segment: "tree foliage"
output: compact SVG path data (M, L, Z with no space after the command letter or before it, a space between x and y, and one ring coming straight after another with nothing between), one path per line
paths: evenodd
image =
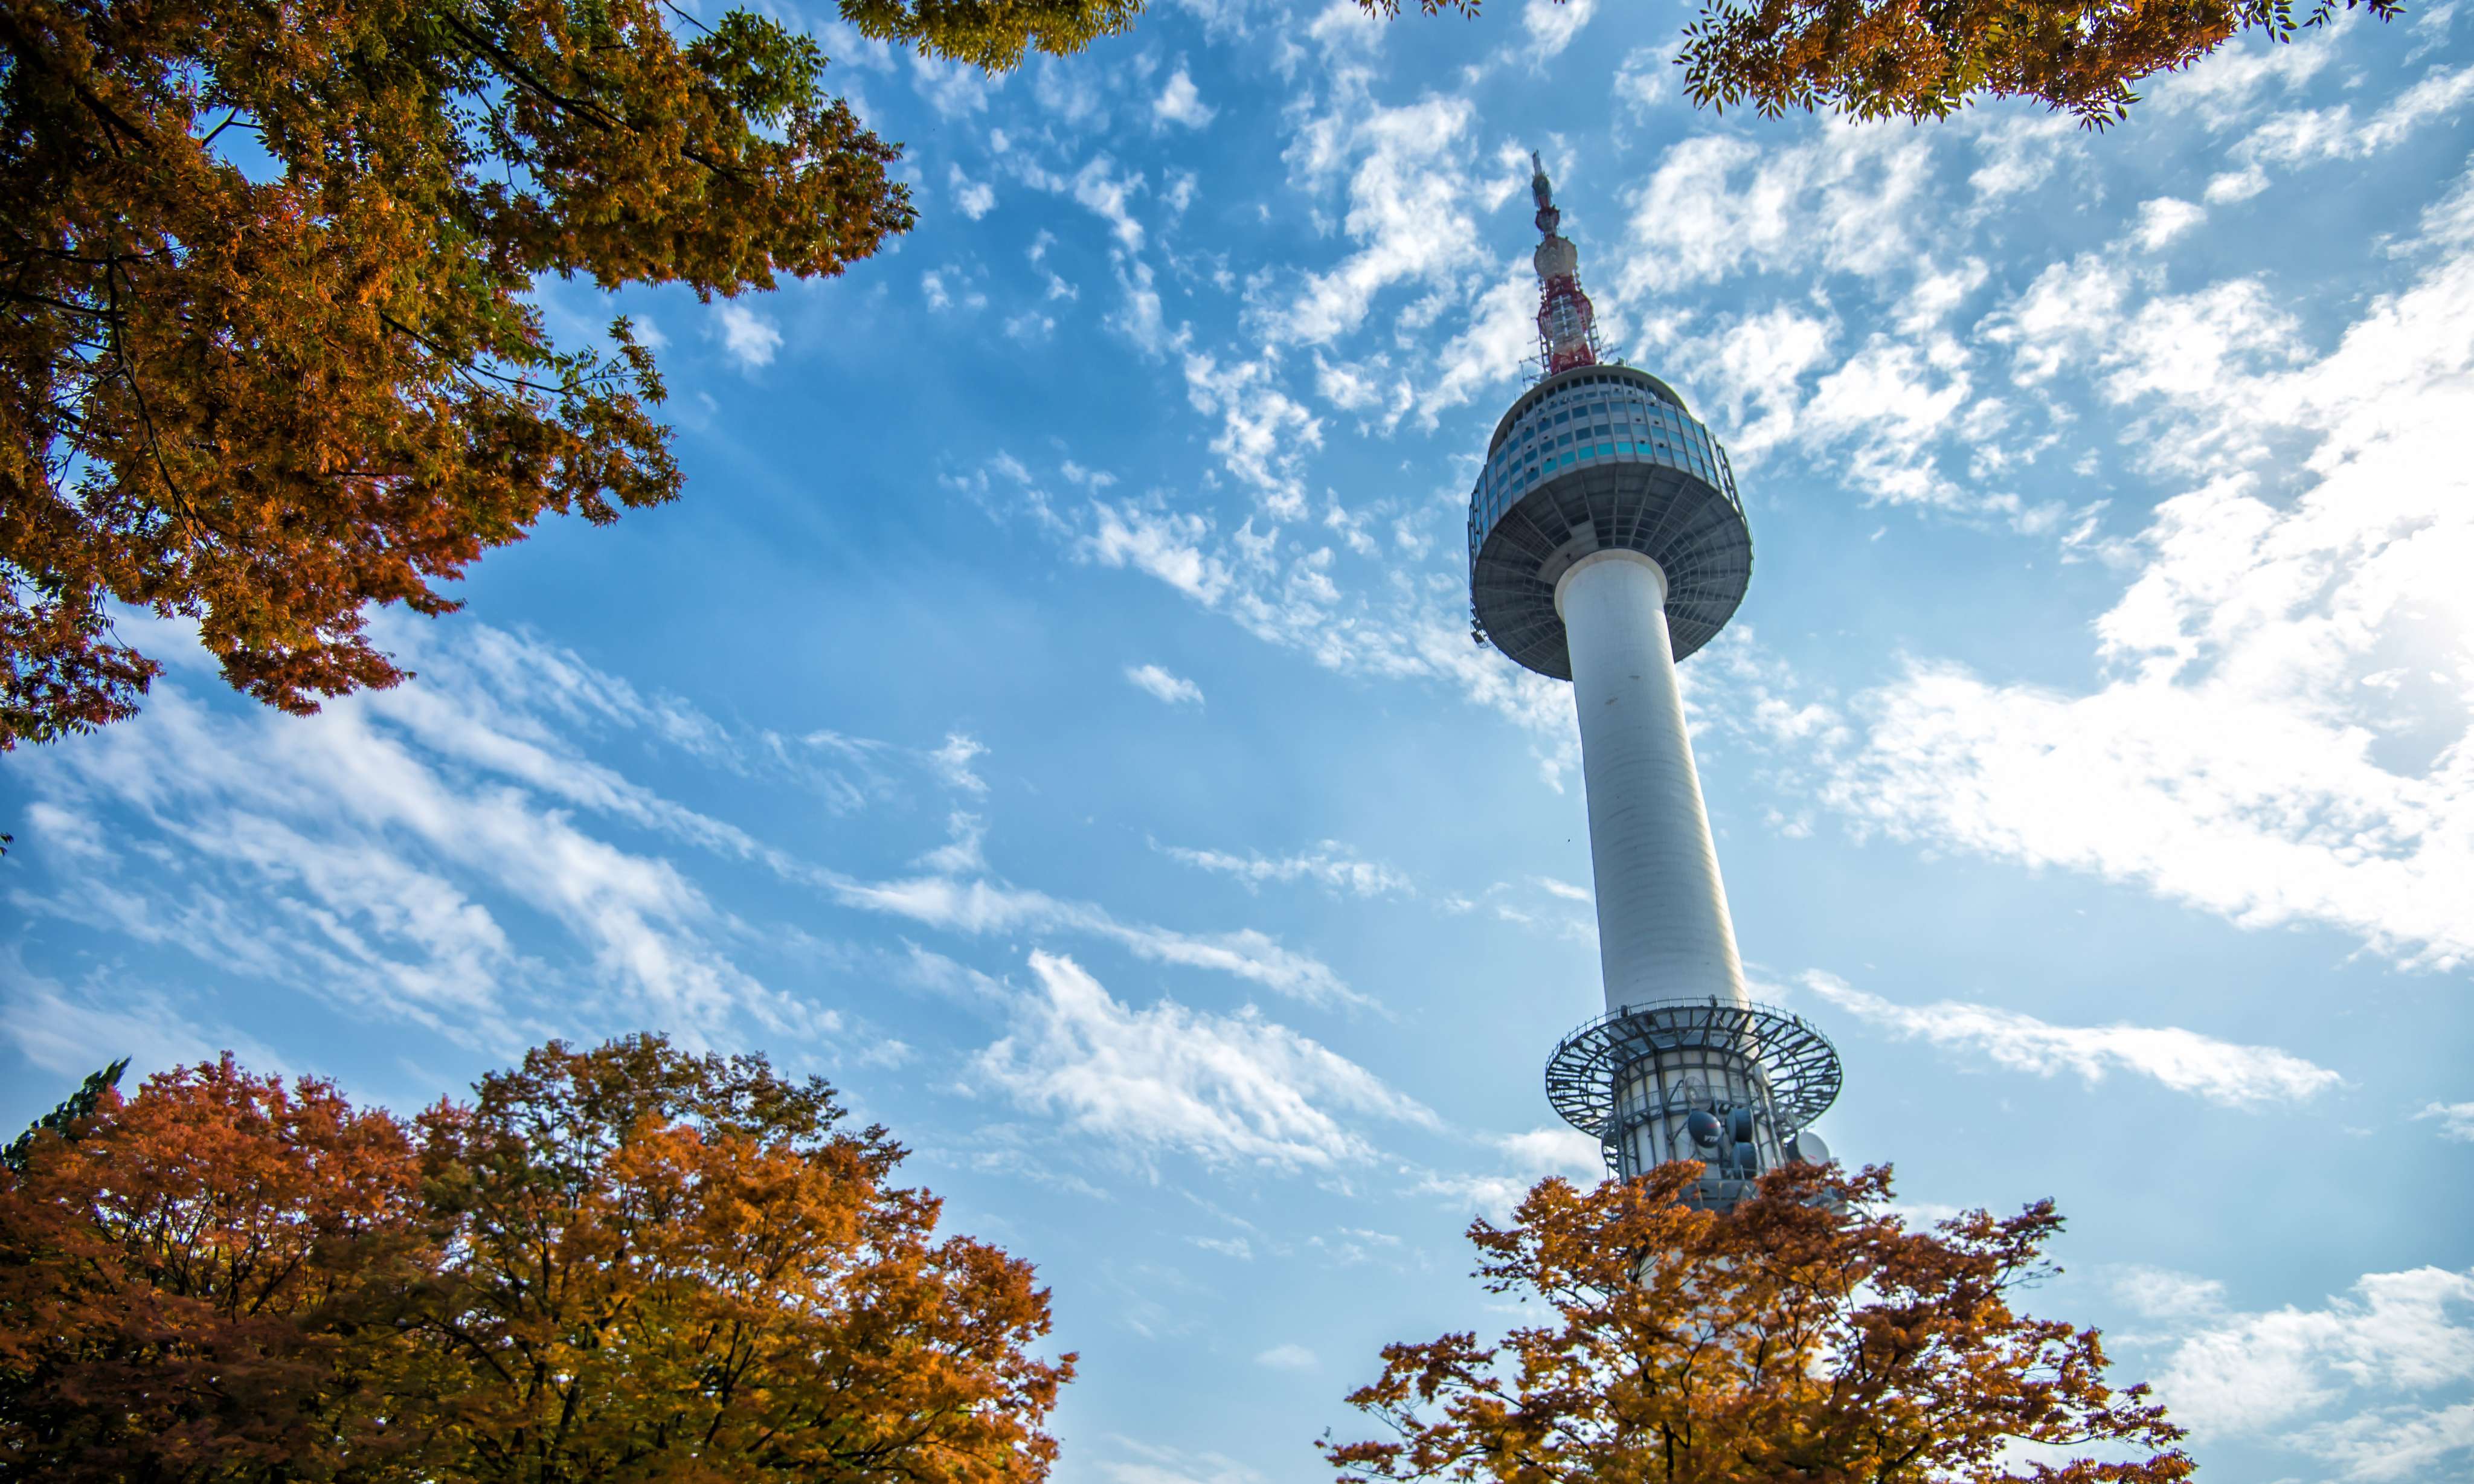
M2098 128L2126 117L2136 83L2154 74L2184 69L2242 33L2259 30L2278 44L2333 17L2334 0L2322 0L2297 23L2290 0L1708 0L1681 53L1687 93L1696 104L1719 108L1748 103L1763 115L1826 108L1860 118L1945 116L1980 96L2031 98ZM2400 0L2344 0L2347 10L2360 5L2385 21L2400 12Z
M554 1044L527 1055L521 1069L484 1079L471 1107L438 1108L423 1120L434 1200L453 1215L459 1253L431 1337L464 1380L444 1407L467 1452L459 1475L481 1481L670 1478L692 1464L716 1478L1009 1484L1044 1477L1055 1446L1038 1427L1073 1365L1039 1361L1028 1350L1049 1327L1047 1301L1026 1264L964 1236L932 1241L938 1202L886 1182L903 1152L879 1130L836 1132L840 1111L821 1083L785 1083L757 1058L688 1058L648 1037L581 1054Z
M2126 117L2141 79L2188 67L2237 36L2257 30L2280 44L2333 18L2336 0L2320 0L2297 21L2292 0L1706 0L1675 61L1685 68L1686 93L1696 105L1717 109L1749 105L1764 116L1827 109L1859 118L1937 119L1983 97L2027 97L2098 129ZM1481 0L1417 0L1426 15L1450 9L1474 17ZM2401 0L2343 0L2388 21L2402 12ZM1367 12L1396 17L1400 0L1357 0Z
M0 1152L0 1167L22 1172L36 1141L47 1135L73 1140L103 1106L106 1096L113 1093L129 1063L125 1057L87 1076L72 1095L37 1120ZM9 838L0 836L0 843Z
M1532 1189L1506 1229L1480 1220L1469 1229L1488 1291L1541 1302L1545 1312L1492 1346L1466 1332L1385 1348L1383 1375L1348 1398L1392 1435L1327 1448L1344 1479L1491 1481L1494 1484L1764 1484L1783 1480L1935 1484L2167 1484L2192 1472L2175 1428L2140 1386L2112 1390L2098 1333L2017 1312L2017 1291L2049 1271L2041 1251L2061 1225L2049 1201L1999 1220L1980 1210L1916 1231L1889 1214L1890 1174L1794 1166L1770 1174L1734 1211L1715 1214L1682 1204L1701 1167L1686 1160L1586 1192L1554 1179Z
M75 1140L37 1136L22 1172L0 1173L0 1480L624 1481L660 1479L1036 1484L1055 1451L1041 1426L1073 1365L1031 1353L1049 1326L1048 1302L1027 1265L969 1237L936 1237L934 1198L889 1182L903 1152L878 1129L850 1132L828 1087L778 1078L761 1059L692 1056L641 1036L583 1052L553 1043L407 1127L382 1112L356 1110L327 1083L253 1077L229 1061L153 1077L133 1099L107 1093Z
M110 600L193 620L231 684L288 712L402 676L365 633L369 605L395 602L432 616L457 607L438 587L552 511L602 523L677 494L654 360L621 319L604 350L558 348L529 292L543 276L618 285L678 283L724 296L840 270L913 221L906 191L885 171L897 155L820 85L825 60L810 37L744 10L701 26L666 0L12 0L0 10L0 750L128 717L160 664L113 634ZM861 30L991 68L1017 63L1027 44L1063 53L1130 23L1131 0L849 0Z
M86 1481L324 1477L400 1454L410 1441L370 1380L382 1367L389 1316L426 1274L429 1253L418 1204L419 1169L401 1127L382 1113L355 1111L329 1083L253 1077L226 1060L152 1079L133 1099L106 1090L71 1139L36 1136L20 1170L0 1177L0 1479Z

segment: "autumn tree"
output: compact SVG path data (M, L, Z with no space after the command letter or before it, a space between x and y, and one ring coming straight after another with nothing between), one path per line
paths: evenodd
M813 38L747 10L703 24L667 0L6 0L0 21L0 750L130 717L160 663L114 635L111 600L192 620L232 685L285 711L402 678L364 628L373 603L441 615L458 606L438 586L553 511L600 523L674 498L682 480L653 408L664 393L650 352L622 318L602 346L554 344L530 290L544 277L619 286L680 283L708 298L840 271L912 223L911 204L885 168L899 155L821 85L825 60ZM844 12L862 33L993 70L1017 64L1028 47L1064 54L1131 23L1133 0L847 0Z
M2291 42L2299 28L2323 26L2335 13L2334 0L2321 0L2297 22L2290 0L1708 0L1680 55L1688 94L1696 104L1721 108L1747 103L1764 115L1824 108L1858 117L1939 118L1982 96L2033 98L2097 128L2126 117L2141 79L2189 67L2237 36L2257 31L2275 43ZM2402 12L2400 0L2343 0L2387 21Z
M1701 1169L1689 1160L1585 1191L1554 1179L1534 1187L1503 1229L1480 1219L1470 1229L1487 1289L1543 1308L1493 1345L1466 1332L1385 1348L1382 1376L1350 1396L1390 1436L1327 1448L1344 1479L1491 1481L1500 1484L1766 1484L1793 1479L1853 1484L2161 1484L2188 1477L2193 1464L2173 1445L2182 1435L2140 1385L2112 1389L2098 1333L2018 1312L2019 1290L2051 1270L2041 1253L2062 1224L2048 1201L2000 1220L1981 1210L1914 1230L1889 1210L1890 1173L1795 1165L1768 1175L1734 1211L1716 1214L1682 1204Z
M2143 78L2189 67L2238 36L2256 32L2280 44L2334 18L2336 0L2320 0L2297 21L2291 0L1704 0L1698 19L1686 27L1679 54L1686 93L1696 105L1717 109L1748 105L1764 116L1827 109L1859 118L1937 119L1983 97L2034 99L2098 129L2125 117ZM2402 12L2401 0L2343 0L2388 21ZM1475 15L1480 0L1418 0L1427 15L1448 9ZM1396 17L1400 0L1357 0L1368 12Z
M70 1097L40 1117L0 1152L0 1166L22 1173L37 1142L48 1136L62 1139L76 1139L102 1107L107 1096L116 1095L117 1084L129 1062L125 1057L87 1076Z
M692 1056L640 1036L581 1052L553 1043L479 1083L472 1103L440 1103L409 1129L382 1112L353 1109L328 1083L252 1077L230 1061L156 1076L125 1103L107 1087L85 1117L30 1135L21 1169L0 1165L0 1480L333 1481L337 1484L549 1484L664 1479L843 1484L1039 1484L1055 1451L1042 1426L1074 1360L1033 1352L1050 1326L1048 1298L1026 1264L969 1237L936 1235L936 1200L891 1181L903 1151L877 1129L850 1131L825 1084L779 1078L761 1058Z
M31 1130L0 1175L0 1480L91 1481L378 1477L418 1440L376 1378L392 1370L393 1323L428 1274L436 1247L420 1209L418 1161L401 1127L382 1112L355 1110L329 1083L252 1076L226 1059L155 1077L126 1102L101 1079L89 1079L83 1111Z
M460 1479L562 1481L687 1478L1027 1484L1044 1477L1055 1445L1040 1428L1074 1358L1041 1361L1030 1350L1050 1328L1048 1300L1025 1263L965 1236L934 1237L938 1202L889 1180L903 1151L876 1128L848 1132L826 1086L778 1078L761 1058L685 1055L656 1037L637 1037L580 1053L553 1043L480 1083L473 1105L442 1107L423 1120L433 1199L454 1217L458 1250L451 1290L425 1337L457 1362L461 1388L442 1402L458 1441Z

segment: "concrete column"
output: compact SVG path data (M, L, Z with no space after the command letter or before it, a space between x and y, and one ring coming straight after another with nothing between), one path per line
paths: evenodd
M1666 576L1653 560L1636 552L1611 549L1587 556L1564 572L1556 589L1556 605L1566 628L1581 738L1606 1003L1610 1010L1659 1000L1687 997L1745 1002L1742 972L1685 719L1664 610Z

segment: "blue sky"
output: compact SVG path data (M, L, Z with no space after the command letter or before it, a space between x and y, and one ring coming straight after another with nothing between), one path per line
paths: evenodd
M873 48L819 18L832 79L906 155L921 227L842 279L704 307L683 293L625 296L661 341L688 496L605 531L556 524L478 568L459 617L379 623L420 678L302 722L241 703L171 626L131 620L172 664L140 721L7 760L0 1115L23 1120L112 1055L151 1069L223 1048L409 1108L546 1038L651 1029L823 1073L904 1138L955 1222L1039 1262L1083 1372L1057 1416L1066 1484L1252 1484L1318 1476L1311 1446L1386 1342L1500 1321L1468 1278L1462 1226L1540 1175L1594 1166L1543 1103L1543 1057L1600 1003L1569 694L1468 644L1461 529L1474 463L1534 345L1526 150L1544 153L1610 347L1672 381L1733 452L1758 546L1752 594L1730 630L1683 668L1732 905L1758 991L1831 1029L1850 1080L1822 1131L1851 1160L1894 1160L1916 1213L2055 1197L2072 1220L2040 1306L2105 1328L2123 1375L2155 1379L2219 1480L2474 1478L2474 1074L2465 1070L2474 914L2474 19L2447 4L2210 60L2096 138L2034 109L1982 108L1930 128L1696 113L1678 98L1679 7L1504 4L1475 22L1200 0L1158 7L1132 36L997 82ZM570 335L607 316L582 286L546 285L543 302Z

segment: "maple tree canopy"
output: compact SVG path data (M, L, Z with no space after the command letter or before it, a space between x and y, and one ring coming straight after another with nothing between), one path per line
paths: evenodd
M1042 1426L1075 1360L1032 1352L1050 1327L1049 1301L1028 1265L968 1236L936 1236L937 1201L889 1181L903 1152L880 1128L849 1132L827 1086L779 1078L760 1058L691 1057L645 1035L580 1052L553 1042L407 1126L380 1110L355 1109L330 1083L253 1076L226 1059L156 1076L129 1100L95 1083L0 1159L0 1481L403 1484L480 1480L554 1484L666 1479L903 1484L1040 1484L1056 1451Z
M287 711L403 675L365 636L367 606L394 601L432 616L457 607L436 586L553 510L603 523L678 493L653 358L620 319L603 350L556 348L527 292L541 274L620 285L684 282L709 298L839 271L912 223L909 197L885 167L899 155L819 85L825 60L810 37L744 10L705 25L663 0L11 0L0 12L0 750L130 717L158 664L113 635L110 599L194 620L232 685ZM844 12L861 32L991 69L1017 64L1028 47L1065 54L1132 22L1130 0L848 0Z
M1466 1332L1384 1348L1382 1376L1347 1399L1385 1425L1391 1437L1325 1448L1344 1481L1444 1479L1481 1484L2170 1484L2191 1474L2181 1434L2140 1385L2112 1390L2098 1333L2024 1315L2010 1305L2020 1286L2052 1271L2040 1253L2061 1225L2049 1201L1999 1221L1982 1210L1913 1231L1890 1211L1890 1171L1791 1165L1762 1177L1754 1195L1724 1214L1684 1205L1703 1167L1682 1161L1585 1191L1556 1178L1534 1187L1503 1229L1480 1219L1469 1229L1487 1289L1542 1306L1493 1345Z
M1695 105L1717 109L1749 104L1764 116L1825 109L1860 118L1938 119L1984 96L2037 99L2098 129L2127 116L2135 83L2158 72L2184 69L2244 31L2261 31L2279 44L2334 17L2336 0L2321 0L2297 23L2287 0L1706 0L1675 59L1686 70L1686 92ZM1416 0L1426 15L1451 9L1474 16L1481 0ZM2402 12L2402 0L2343 0L2388 21ZM1357 0L1368 13L1397 17L1401 0Z

